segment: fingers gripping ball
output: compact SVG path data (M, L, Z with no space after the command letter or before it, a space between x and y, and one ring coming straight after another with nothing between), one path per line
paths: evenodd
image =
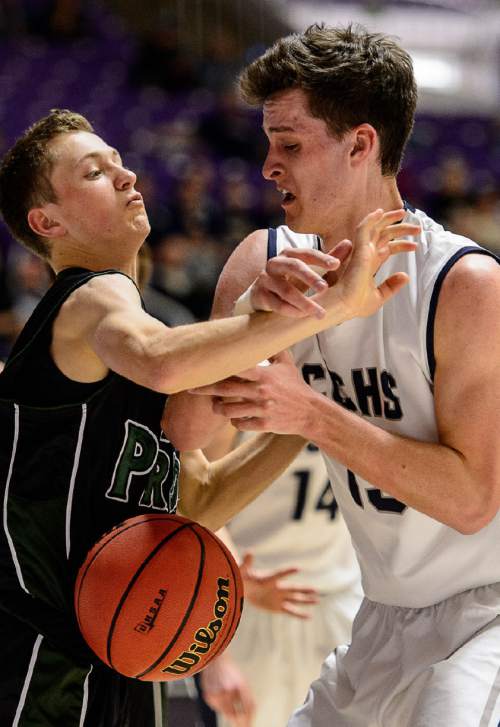
M142 515L125 521L108 533L92 548L80 569L75 586L75 608L81 632L91 648L107 665L124 675L146 681L169 681L194 674L225 649L234 635L240 618L243 602L243 586L238 567L227 547L209 530L197 523L177 515Z

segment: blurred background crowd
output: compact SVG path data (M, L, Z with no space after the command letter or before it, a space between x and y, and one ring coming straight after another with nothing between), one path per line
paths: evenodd
M500 73L496 77L496 99L486 85L488 71L478 74L469 91L452 72L465 62L464 79L473 64L485 61L487 50L500 66L500 10L494 0L479 0L327 2L267 0L143 0L139 3L123 0L0 0L0 153L4 152L28 125L54 107L70 108L87 116L99 134L120 150L127 165L139 174L137 186L144 195L152 227L149 243L150 281L145 294L155 313L171 325L207 317L219 272L233 247L254 228L278 225L281 221L280 196L260 175L260 166L266 152L259 111L241 105L233 84L240 68L280 35L319 20L341 23L350 18L400 36L402 23L411 39L420 36L428 54L421 57L423 100L399 180L405 198L459 234L469 236L490 249L500 251ZM2 224L0 228L0 358L6 356L14 338L51 280L44 263L13 242ZM443 58L429 56L429 46L441 49L450 36L458 61L448 54L448 82ZM481 28L482 38L467 36Z

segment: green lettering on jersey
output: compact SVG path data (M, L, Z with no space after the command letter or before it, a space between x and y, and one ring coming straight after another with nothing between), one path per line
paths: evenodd
M174 475L172 481L172 485L169 491L169 512L175 512L177 507L179 494L178 491L178 483L180 471L180 460L175 450L173 452L173 467Z
M159 449L153 473L149 476L148 483L139 501L139 505L161 510L169 510L167 499L163 491L163 485L167 478L170 470L170 457L164 452Z
M125 426L125 436L120 455L115 468L111 484L106 493L107 498L128 502L129 498L129 489L133 475L144 475L150 473L157 460L159 448L157 437L145 426L127 419Z

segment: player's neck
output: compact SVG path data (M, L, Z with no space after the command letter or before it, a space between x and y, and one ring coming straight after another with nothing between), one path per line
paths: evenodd
M358 224L371 212L380 208L386 211L402 208L404 203L400 194L394 177L384 177L376 180L376 184L368 184L362 194L357 194L355 198L346 202L343 207L336 211L335 220L327 234L321 236L323 240L323 249L328 250L343 239L354 239Z
M134 279L136 278L137 254L135 250L122 250L118 252L115 250L108 251L101 249L97 251L90 248L86 249L73 244L69 240L65 246L59 245L55 245L52 251L50 263L56 274L65 269L72 268L82 268L93 271L98 271L111 269L120 270Z

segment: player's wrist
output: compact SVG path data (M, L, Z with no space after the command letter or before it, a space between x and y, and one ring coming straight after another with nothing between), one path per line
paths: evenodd
M255 291L255 282L246 289L236 301L233 308L233 316L240 315L251 314L258 311L270 312L272 309L260 303L256 302L254 293Z
M323 326L326 321L329 326L337 325L355 317L356 315L351 306L348 299L342 294L341 288L341 284L335 284L329 288L323 293L319 294L315 299L326 310L326 315L322 322Z
M293 434L303 438L306 441L313 440L313 434L317 431L319 422L318 411L318 407L324 404L325 402L330 403L326 397L307 386L303 391L304 399L300 407L300 417L297 418L297 425Z
M256 311L251 299L252 289L252 285L247 289L242 294L236 301L233 308L233 316L241 315L250 314Z

